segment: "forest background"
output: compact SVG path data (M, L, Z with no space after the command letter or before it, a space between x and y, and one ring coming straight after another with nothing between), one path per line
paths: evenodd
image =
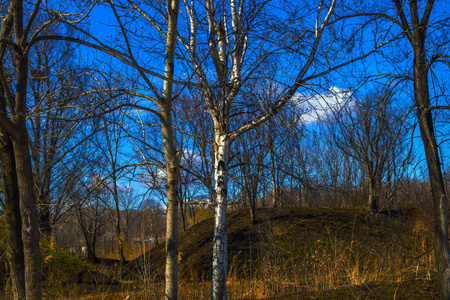
M0 121L3 191L2 206L8 229L8 257L14 298L38 299L42 298L39 244L40 237L52 238L59 246L95 261L116 252L122 269L127 262L126 247L166 242L166 299L176 299L178 292L178 234L210 213L215 218L213 256L212 294L214 299L226 299L227 257L226 210L248 209L251 223L256 223L258 207L367 207L368 213L417 207L434 220L434 247L442 299L450 298L450 263L448 241L448 206L445 190L449 183L448 69L448 5L446 1L318 2L289 3L282 1L122 1L26 2L16 0L2 3Z

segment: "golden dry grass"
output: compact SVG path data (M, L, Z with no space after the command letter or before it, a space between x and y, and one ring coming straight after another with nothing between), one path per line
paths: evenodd
M280 208L280 209L258 209L257 223L251 225L247 211L239 211L228 214L229 263L228 294L230 299L345 299L436 299L438 295L430 233L430 224L411 210L398 213L383 213L373 216L366 215L365 210L357 208L349 209L308 208L301 209ZM45 289L45 299L127 299L163 299L164 246L160 245L135 261L134 266L118 285L66 284L49 281ZM207 219L180 235L180 278L179 299L210 299L211 287L210 274L212 242L212 219ZM106 268L102 270L114 276L114 270ZM139 252L130 253L128 257L138 256Z

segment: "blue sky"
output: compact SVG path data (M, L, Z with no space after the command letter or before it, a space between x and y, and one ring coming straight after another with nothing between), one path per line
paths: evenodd
M380 73L387 73L398 72L398 74L402 74L409 69L412 63L407 44L402 43L394 48L387 48L380 51L377 55L349 67L343 68L341 72L332 76L329 82L324 84L324 88L317 90L315 95L310 89L300 91L297 97L308 97L309 106L317 109L312 111L303 117L305 123L312 123L315 119L323 117L329 107L336 107L337 103L341 102L342 98L333 96L333 92L339 92L349 89L352 91L355 83L351 76L346 76L346 74L354 75L362 71L368 71ZM110 25L116 25L116 21L109 7L101 6L93 9L90 20L91 20L90 32L102 40L106 41L110 41L114 39L116 35L116 29ZM410 84L401 89L397 94L404 106L409 107L413 103L411 98L412 92ZM448 83L448 68L442 65L435 69L435 73L441 82ZM447 168L448 163L449 143L445 142L441 146L444 159L444 168ZM418 131L413 134L415 137L413 141L415 151L420 153L423 156L421 144ZM449 8L447 1L437 1L436 15ZM138 58L143 61L149 60L150 66L161 69L160 62L156 59L149 59L144 56ZM397 69L392 68L388 61L396 55L400 62ZM369 90L375 85L369 82L358 92L364 93L364 89ZM441 129L448 134L448 124L438 124L438 128ZM288 64L281 68L288 70L295 66ZM368 32L364 37L368 42L372 39ZM381 82L388 79L380 77L376 81ZM179 74L185 73L184 69L177 69ZM144 34L146 30L151 31L148 27L139 32ZM321 84L320 80L314 80L314 84ZM160 84L160 80L154 80L155 84ZM400 51L398 51L400 45L405 45ZM445 136L438 138L442 141ZM84 50L89 52L91 56L92 51ZM291 59L286 62L292 63ZM446 52L448 47L444 46ZM182 21L180 24L185 25ZM398 28L393 31L397 32Z

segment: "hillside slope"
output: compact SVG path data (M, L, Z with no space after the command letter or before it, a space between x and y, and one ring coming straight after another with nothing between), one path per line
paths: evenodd
M312 291L321 291L339 288L343 286L355 286L383 282L401 282L412 279L429 279L434 267L432 259L431 240L428 234L430 225L420 219L412 210L403 212L384 212L370 217L363 208L344 208L340 209L320 208L264 208L257 211L257 224L251 224L248 211L237 211L227 214L229 268L228 277L236 282L253 281L256 289L272 290L294 291L301 289ZM179 273L181 282L197 282L210 280L212 269L213 219L208 219L193 226L180 235ZM156 281L164 279L164 245L161 244L129 264L126 272L129 276L146 277Z

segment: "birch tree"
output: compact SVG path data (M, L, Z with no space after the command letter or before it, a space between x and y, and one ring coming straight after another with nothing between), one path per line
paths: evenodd
M214 183L215 217L213 251L212 299L227 299L226 284L227 254L226 219L228 176L228 167L230 159L230 145L237 137L268 120L280 111L284 104L290 100L305 83L312 81L350 63L367 56L387 41L377 40L371 49L364 54L342 56L342 50L352 45L364 24L347 32L349 39L343 38L322 42L328 28L344 28L346 16L339 16L343 11L336 10L336 0L329 3L320 2L319 7L315 9L307 3L302 3L302 7L290 7L287 12L267 1L258 2L205 0L204 2L184 1L188 32L180 32L179 40L181 44L180 56L186 57L186 64L195 72L197 80L202 88L197 91L204 98L205 108L213 121L214 135L213 145L214 153ZM296 69L283 70L283 82L290 81L284 88L279 91L272 102L261 99L246 99L245 94L249 84L265 85L262 68L267 63L282 63L276 60L278 49L284 54L296 52L297 56L293 55ZM253 109L256 113L244 123L237 122L232 118L241 112ZM335 64L330 65L332 56L334 60ZM299 17L299 10L305 14ZM322 60L317 60L317 56L322 56ZM312 10L316 15L312 16Z

